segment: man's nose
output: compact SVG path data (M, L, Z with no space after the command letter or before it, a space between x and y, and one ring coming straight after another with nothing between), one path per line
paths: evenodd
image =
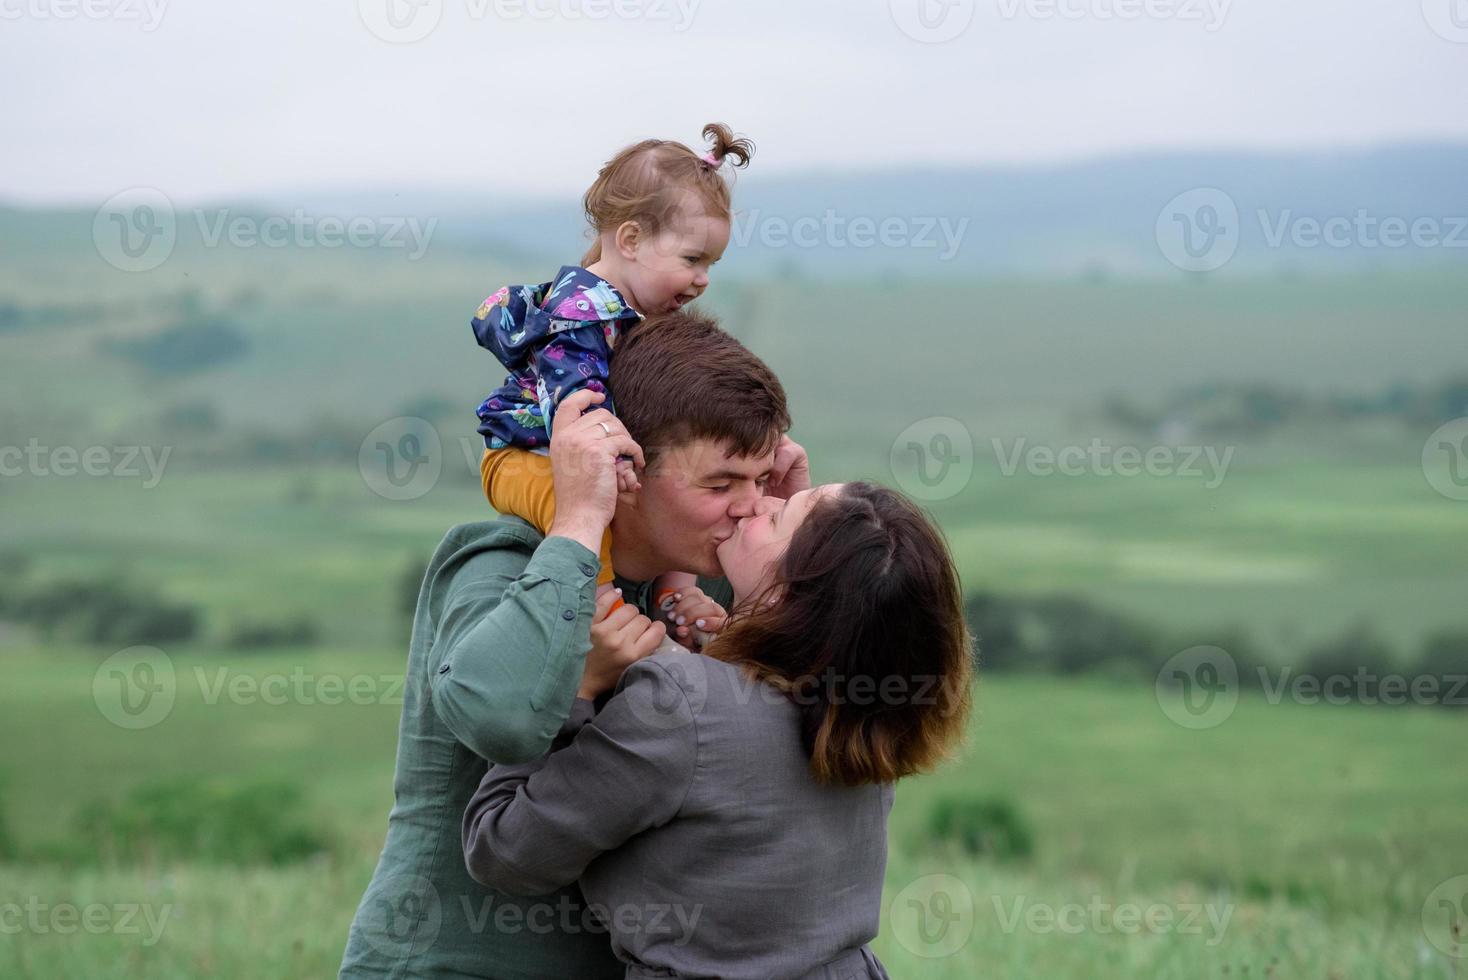
M738 493L733 495L728 512L730 517L736 519L753 516L762 512L760 503L762 499L759 488L755 486L748 486Z

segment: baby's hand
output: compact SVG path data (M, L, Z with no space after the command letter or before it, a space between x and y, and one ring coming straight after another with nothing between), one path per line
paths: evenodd
M616 473L619 492L634 492L641 489L641 485L636 473L635 467L632 461L626 458L619 458L616 463Z
M700 649L727 624L727 613L721 606L696 587L691 586L678 590L674 597L674 602L668 614L675 639L695 650Z

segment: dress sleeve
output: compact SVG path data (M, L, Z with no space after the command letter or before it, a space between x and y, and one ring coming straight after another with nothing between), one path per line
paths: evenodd
M697 756L696 722L686 690L670 670L655 661L643 660L626 669L616 694L566 747L529 764L491 766L465 811L462 830L466 868L476 881L514 895L546 894L575 881L595 858L645 830L665 824L680 811L692 782Z

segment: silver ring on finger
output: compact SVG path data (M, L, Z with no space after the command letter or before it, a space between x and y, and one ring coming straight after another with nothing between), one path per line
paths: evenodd
M610 436L611 431L607 423L603 421L599 421L597 424L601 426L607 436Z

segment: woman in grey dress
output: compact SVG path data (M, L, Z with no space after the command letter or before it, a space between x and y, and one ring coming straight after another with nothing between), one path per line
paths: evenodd
M867 944L878 933L889 813L895 780L936 765L962 737L971 699L971 641L963 622L959 581L943 539L928 519L902 495L871 483L816 486L784 500L765 497L718 551L736 599L729 625L701 654L658 653L627 668L604 707L580 699L552 752L532 764L491 766L465 813L463 840L468 871L479 882L516 894L541 894L577 881L631 978L855 978L887 976Z

